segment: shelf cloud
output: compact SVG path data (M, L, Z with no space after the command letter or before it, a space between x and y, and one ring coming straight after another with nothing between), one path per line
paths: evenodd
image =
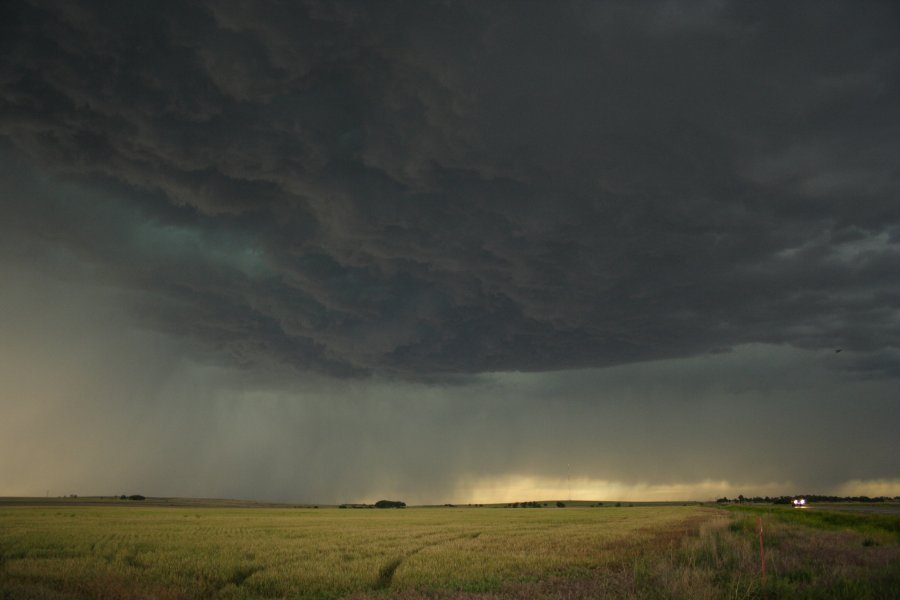
M900 473L896 459L878 459L872 472L835 467L836 455L799 459L796 469L761 469L744 477L705 453L728 442L713 431L733 429L725 416L778 399L792 425L781 432L818 445L847 418L841 402L858 403L852 440L881 450L896 417L900 353L900 154L898 6L891 2L561 2L194 2L120 3L29 0L4 4L0 49L0 269L20 290L0 294L7 357L22 347L52 348L53 331L29 325L51 314L60 331L82 318L95 325L75 343L60 332L61 347L106 355L107 323L164 347L131 375L147 401L119 404L127 384L99 395L140 415L160 397L151 380L186 377L165 355L208 368L202 394L172 393L204 415L227 409L216 398L238 380L287 402L288 422L330 424L377 449L386 435L372 414L381 397L423 395L421 414L388 402L384 409L409 427L434 432L446 418L466 434L443 442L451 448L488 436L475 415L510 433L500 444L516 449L520 459L483 464L484 476L557 477L555 468L529 452L516 423L552 422L547 391L511 407L513 380L560 387L552 397L567 415L553 434L608 448L579 426L620 410L636 442L666 438L653 424L664 415L686 431L671 441L700 466L651 474L653 461L622 458L618 467L582 465L579 476L625 487L728 481L805 482L835 489L852 481L894 481ZM270 497L355 494L325 480L338 449L324 443L311 461L321 471L318 489L260 485ZM722 388L728 410L707 426L679 422L677 405L695 421L721 407L714 393ZM447 460L447 481L477 476L475 462ZM10 405L38 389L18 378L0 393ZM343 411L345 392L374 424L370 431ZM628 383L631 377L672 380L671 397L648 383ZM395 477L409 482L428 470L411 460ZM54 371L62 356L34 351L35 363ZM73 406L64 388L54 388L48 405ZM248 432L277 426L250 411ZM198 446L222 433L197 426ZM316 381L314 394L297 393L296 381ZM214 489L235 495L254 488L249 484ZM772 462L789 445L772 441ZM32 415L46 433L57 426ZM174 427L172 442L190 434ZM321 405L314 414L290 412Z

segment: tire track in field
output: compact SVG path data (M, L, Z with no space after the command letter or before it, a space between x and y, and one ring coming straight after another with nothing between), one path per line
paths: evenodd
M397 558L393 559L382 566L379 572L375 583L373 587L374 590L383 590L389 588L392 584L393 578L396 571L403 562L424 549L442 545L465 539L475 539L482 534L480 531L473 533L468 533L445 540L423 545L416 548Z
M374 586L375 590L387 589L392 584L392 580L396 570L405 559L419 551L421 549L417 549L403 557L392 560L383 566L379 571L378 577Z

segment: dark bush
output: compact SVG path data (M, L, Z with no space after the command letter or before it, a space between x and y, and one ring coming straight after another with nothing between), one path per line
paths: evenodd
M562 501L557 501L556 504L557 507L562 508L566 506Z
M142 501L146 499L143 495L142 495L137 494L128 496L128 500Z
M375 503L375 508L402 508L406 507L405 502L399 501L384 500L380 500Z

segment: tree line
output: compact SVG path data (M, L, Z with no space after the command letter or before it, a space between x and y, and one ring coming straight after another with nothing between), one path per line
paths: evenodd
M373 504L342 504L338 507L343 509L350 508L377 508L381 509L390 508L406 508L406 503L402 501L386 500L380 500Z
M794 499L799 498L804 498L808 503L819 502L851 502L870 503L900 501L900 496L890 497L884 496L874 497L862 496L850 496L844 497L812 494L812 495L779 496L775 497L765 496L745 497L741 494L735 498L722 497L715 501L720 504L731 503L755 503L778 504L791 504Z

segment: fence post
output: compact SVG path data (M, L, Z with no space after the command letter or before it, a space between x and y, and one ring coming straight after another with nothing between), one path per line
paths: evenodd
M758 516L758 529L760 549L761 571L762 584L765 585L765 559L764 554L763 531L763 527L761 517L762 516Z

